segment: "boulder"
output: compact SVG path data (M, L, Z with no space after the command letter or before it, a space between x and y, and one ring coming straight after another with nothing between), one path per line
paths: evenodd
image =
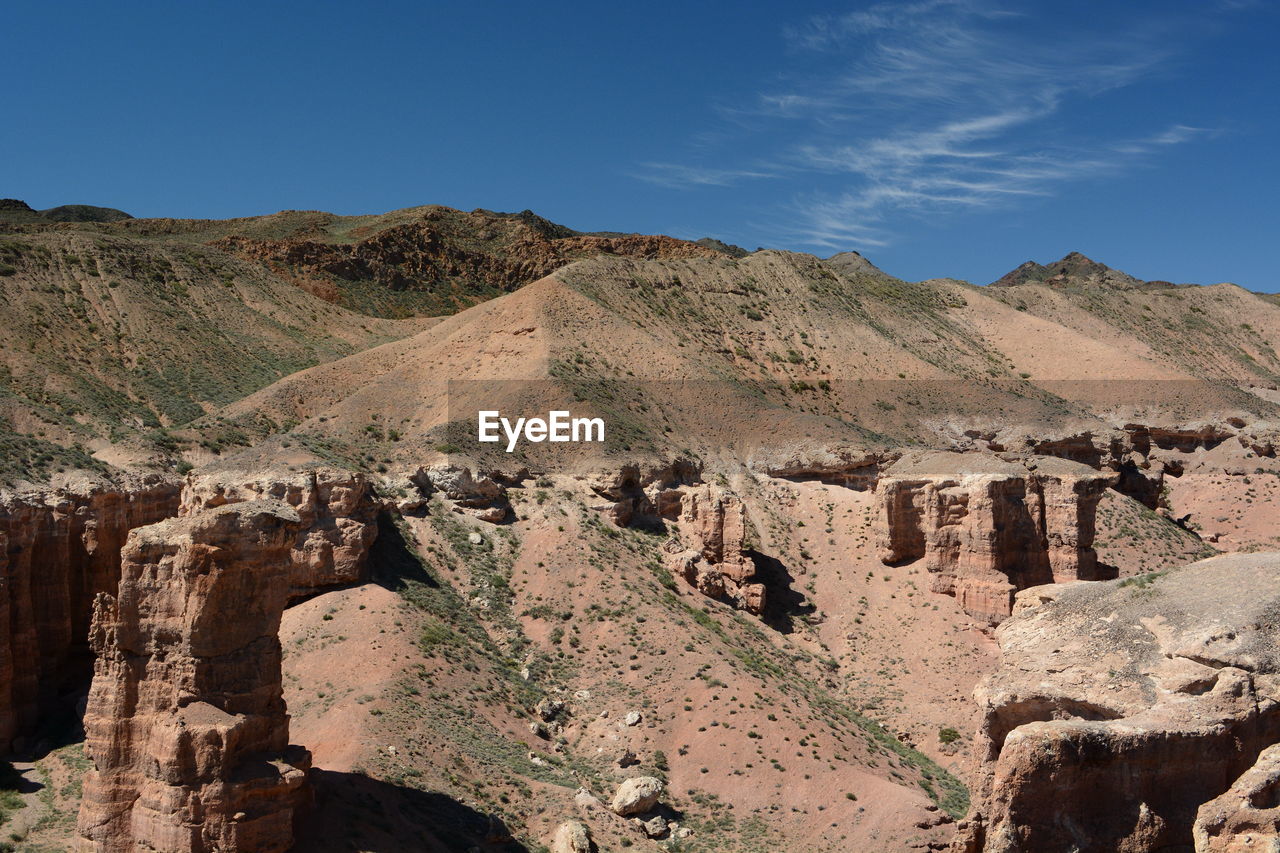
M551 845L551 853L592 853L594 847L592 843L588 827L579 821L566 821L558 826Z
M638 776L626 780L620 785L611 802L610 808L615 813L623 817L641 814L652 810L658 803L664 784L656 778L648 776Z
M650 838L660 838L667 835L669 830L668 824L665 818L660 815L657 815L641 823L642 829L646 836Z

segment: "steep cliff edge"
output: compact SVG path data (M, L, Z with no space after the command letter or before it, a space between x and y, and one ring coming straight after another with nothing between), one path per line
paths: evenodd
M1016 613L996 630L1003 657L1000 668L975 693L986 715L978 738L985 753L972 813L962 824L953 850L963 853L1150 851L1191 848L1199 810L1202 836L1219 835L1210 850L1230 849L1221 836L1252 824L1235 819L1250 807L1245 794L1216 800L1233 788L1271 790L1264 779L1241 779L1268 746L1280 741L1280 623L1280 553L1220 556L1168 572L1106 583L1043 587L1020 594Z
M288 718L282 694L280 620L289 595L288 553L303 525L296 511L279 501L257 501L218 507L135 530L125 546L119 594L97 596L91 638L98 657L86 715L86 751L95 764L85 779L79 826L85 851L286 851L292 846L294 813L306 803L309 753L288 743Z
M0 748L22 750L28 738L53 709L73 704L66 697L82 690L91 670L91 653L87 642L94 597L99 593L115 594L121 575L121 550L131 530L179 515L194 515L207 508L266 498L280 499L294 508L303 523L288 553L290 601L297 600L325 588L358 582L366 578L368 550L376 536L378 501L369 479L360 474L325 468L307 471L221 472L189 477L185 484L156 475L122 478L117 482L99 478L79 478L46 489L0 494Z
M1193 830L1197 853L1249 853L1280 848L1280 745L1274 745L1263 751L1256 764L1235 781L1226 793L1200 807Z
M366 578L369 548L377 534L376 517L379 505L369 478L360 473L321 468L315 470L262 472L221 472L189 477L182 494L180 514L184 516L196 514L205 509L247 501L274 499L286 503L298 513L303 525L290 550L290 600L297 600L324 588L359 582Z
M64 690L88 677L90 661L87 639L94 596L100 592L114 592L120 576L120 550L130 530L175 515L179 504L179 484L153 475L115 483L102 479L79 479L51 489L0 494L0 659L0 748L22 747L15 739L34 728Z
M1092 547L1097 504L1115 477L1065 459L1036 456L1015 463L994 456L931 451L907 454L884 471L875 488L881 505L877 520L877 539L882 562L894 564L922 559L931 577L931 591L954 595L968 614L995 624L1011 614L1014 593L1032 586L1076 580L1097 580L1106 576Z

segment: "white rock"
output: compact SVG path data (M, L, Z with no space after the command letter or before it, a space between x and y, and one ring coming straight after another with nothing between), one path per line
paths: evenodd
M551 847L552 853L590 853L592 847L588 827L579 821L566 821L557 828Z
M619 787L611 803L611 810L622 816L630 816L649 811L656 805L663 788L663 783L656 778L648 776L639 776L625 780Z
M579 807L586 808L598 807L602 805L599 799L592 794L587 789L579 787L575 793L574 798L575 802Z

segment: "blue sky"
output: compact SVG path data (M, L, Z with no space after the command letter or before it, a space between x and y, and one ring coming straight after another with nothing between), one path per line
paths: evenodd
M1256 290L1280 290L1273 249L1279 241L1280 5L1266 0L1127 0L1123 2L1015 2L1011 0L906 0L897 3L759 2L609 4L493 2L244 3L43 3L9 0L0 33L5 122L0 123L0 192L40 207L79 202L117 206L139 216L228 217L299 208L361 214L426 203L536 212L576 228L667 233L826 254L856 248L889 272L912 279L949 275L985 284L1028 258L1047 262L1075 249L1140 277L1203 282L1234 281Z

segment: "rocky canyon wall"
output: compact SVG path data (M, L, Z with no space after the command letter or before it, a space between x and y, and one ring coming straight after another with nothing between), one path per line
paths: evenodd
M99 594L95 602L91 638L97 658L85 721L86 751L95 766L86 776L79 825L83 850L107 853L130 851L275 853L292 847L294 814L307 803L308 752L288 744L288 718L282 693L279 625L291 590L290 553L305 525L296 510L282 502L267 499L205 509L132 531L125 547L118 595Z
M1019 596L1017 613L996 630L1002 653L1001 667L976 692L985 716L979 735L983 761L969 817L959 827L954 853L1095 853L1191 850L1205 851L1271 849L1280 831L1280 810L1275 809L1279 762L1267 748L1280 741L1280 626L1280 553L1220 556L1159 575L1100 584L1073 584L1029 590Z
M66 706L88 681L92 659L87 639L94 598L99 592L115 593L120 577L120 552L131 530L179 515L192 515L208 508L265 498L279 499L298 511L302 525L288 552L289 596L294 601L324 588L358 582L367 576L367 555L377 531L376 516L380 503L369 481L360 474L321 468L306 471L224 472L189 477L185 483L155 475L111 481L85 478L63 486L0 495L0 749L22 749L49 709Z
M879 505L876 532L880 557L887 565L923 559L934 592L954 595L968 614L994 624L1010 615L1016 591L1041 584L1103 578L1093 546L1096 509L1105 489L1116 481L1114 476L1062 458L1036 456L1015 462L983 454L932 451L907 454L887 468L875 486Z
M93 599L98 592L114 591L120 576L120 551L130 530L177 514L180 484L155 475L116 482L85 478L57 488L0 495L0 749L24 746L21 737L39 723L43 709L55 706L62 691L86 681L91 661L87 640Z
M671 535L663 546L665 567L703 594L759 616L766 608L767 586L758 575L756 564L748 552L750 524L743 500L727 488L701 481L701 469L694 463L681 459L669 464L653 466L646 470L635 464L598 475L591 484L594 492L612 503L599 507L619 526L638 526L664 530Z

